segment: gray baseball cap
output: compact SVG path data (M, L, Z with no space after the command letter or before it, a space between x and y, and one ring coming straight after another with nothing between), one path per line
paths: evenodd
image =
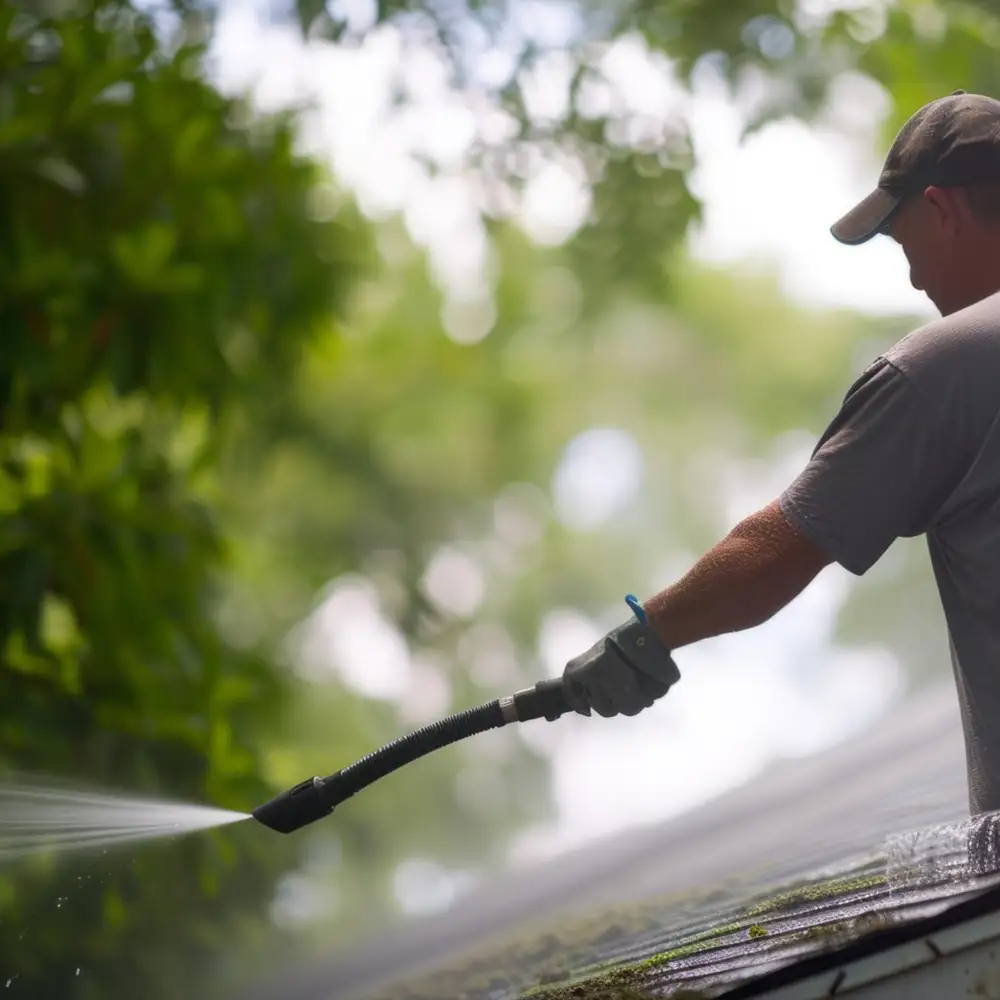
M1000 179L1000 100L959 90L922 107L903 126L889 150L876 189L831 227L831 233L839 242L850 245L862 244L885 230L892 214L905 198L930 186L953 187Z

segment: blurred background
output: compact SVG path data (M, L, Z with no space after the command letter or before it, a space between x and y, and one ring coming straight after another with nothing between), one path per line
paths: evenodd
M851 249L834 243L827 227L872 187L892 135L919 105L958 88L1000 95L1000 14L992 0L487 0L465 3L352 0L5 0L0 10L0 753L3 768L247 810L282 787L341 767L407 730L561 672L564 663L628 616L623 594L649 595L672 583L743 516L773 499L800 469L855 376L882 350L932 313L888 239ZM683 683L638 719L567 719L487 733L411 765L294 839L240 826L86 860L48 858L0 868L0 975L13 995L100 997L216 996L278 955L368 936L398 916L438 913L485 880L648 821L680 815L788 758L818 753L872 727L907 694L950 676L945 630L922 540L899 543L861 580L833 566L765 627L679 651Z

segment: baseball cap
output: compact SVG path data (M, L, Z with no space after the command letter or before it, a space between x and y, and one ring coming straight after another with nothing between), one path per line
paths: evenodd
M839 242L850 245L862 244L883 230L891 215L905 198L930 186L952 187L1000 179L1000 100L959 90L922 107L904 124L888 152L876 189L832 226L830 231Z

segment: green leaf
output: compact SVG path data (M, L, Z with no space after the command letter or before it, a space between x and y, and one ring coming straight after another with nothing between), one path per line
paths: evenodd
M162 272L176 247L176 231L167 223L149 222L141 229L119 235L112 240L112 252L119 269L137 287L148 290L156 290L162 278Z
M52 158L42 160L39 164L37 170L40 176L70 193L76 195L82 194L86 187L86 181L82 173L65 160Z

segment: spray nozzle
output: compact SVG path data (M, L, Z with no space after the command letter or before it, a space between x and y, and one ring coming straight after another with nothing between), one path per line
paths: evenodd
M325 778L312 777L287 790L255 809L252 814L255 819L266 827L281 833L290 833L332 813L334 806L325 793Z

